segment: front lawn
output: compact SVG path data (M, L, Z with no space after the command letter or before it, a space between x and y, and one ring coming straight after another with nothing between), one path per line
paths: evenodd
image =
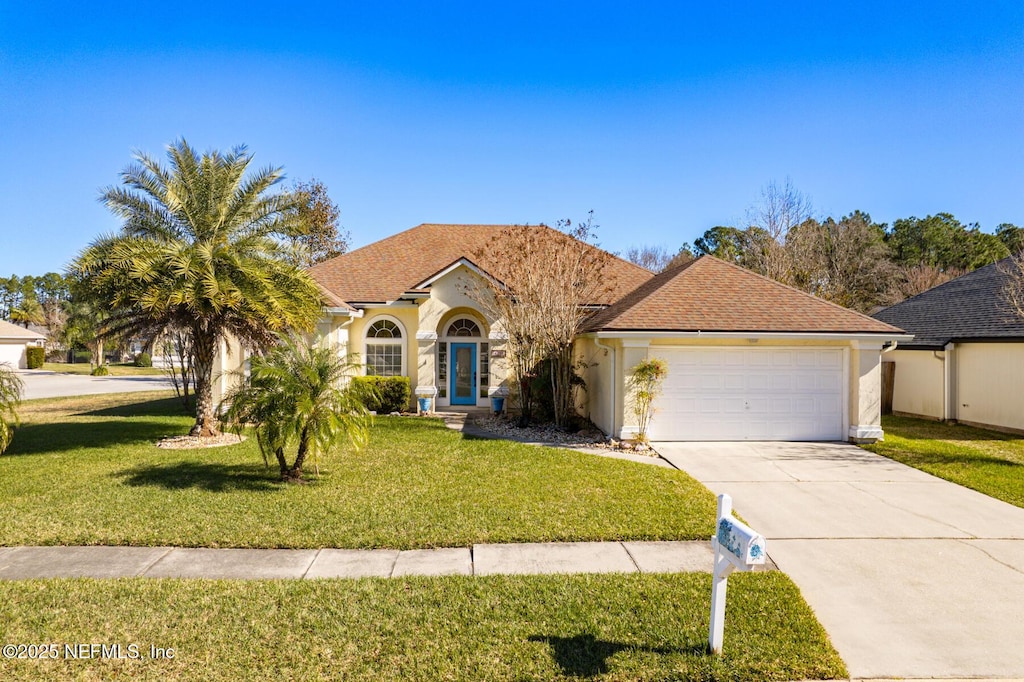
M954 425L914 418L885 416L882 423L885 434L884 441L865 447L873 452L1018 506L1024 508L1024 437L962 425Z
M0 678L7 680L68 679L219 680L316 679L389 680L777 680L843 678L848 674L824 632L790 580L778 572L732 576L722 658L705 654L711 582L709 574L634 575L514 576L301 581L65 580L0 582L0 637L4 644L56 644L62 658L65 644L120 644L126 656L133 644L145 660L94 659L43 661L0 658ZM173 659L150 659L151 647L173 650Z
M162 450L153 444L160 437L185 433L193 421L167 393L139 393L30 401L21 406L22 423L9 450L0 457L0 545L100 544L229 547L384 547L405 549L493 542L708 539L714 530L715 500L711 493L683 472L564 450L534 447L506 441L467 439L435 419L378 417L368 447L359 453L343 453L321 464L321 477L303 486L276 482L277 469L266 469L253 439L234 446L200 450Z

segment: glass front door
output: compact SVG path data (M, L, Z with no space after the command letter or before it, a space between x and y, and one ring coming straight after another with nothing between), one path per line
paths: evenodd
M451 362L453 366L450 372L451 390L451 405L473 405L477 402L475 398L476 352L476 344L451 343Z

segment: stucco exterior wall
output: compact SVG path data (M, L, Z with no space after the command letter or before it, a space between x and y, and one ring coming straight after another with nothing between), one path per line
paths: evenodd
M849 437L854 442L880 440L883 436L881 425L881 344L861 343L853 343L849 354L848 385Z
M893 405L894 412L939 419L945 418L943 406L944 400L944 366L941 351L938 355L930 350L902 350L898 348L885 355L885 360L895 362Z
M600 348L592 338L581 338L576 341L576 359L584 363L583 377L587 387L584 393L580 412L585 418L589 418L600 430L607 434L613 433L615 429L611 401L613 390L611 374L616 348Z
M959 343L955 345L956 361L956 420L1024 431L1024 343Z
M214 357L212 376L212 394L214 407L218 409L224 398L230 390L237 386L243 379L242 373L247 357L240 343L233 336L221 341Z

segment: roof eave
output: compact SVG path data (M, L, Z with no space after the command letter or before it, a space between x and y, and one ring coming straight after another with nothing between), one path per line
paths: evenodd
M716 331L694 330L687 331L669 330L599 330L585 333L580 336L598 338L676 338L681 339L704 338L714 339L755 338L821 340L895 341L903 343L913 339L914 335L896 331L892 332L817 332L795 331L760 331L756 330L740 331Z

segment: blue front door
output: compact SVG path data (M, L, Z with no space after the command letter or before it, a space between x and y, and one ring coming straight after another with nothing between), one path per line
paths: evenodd
M450 372L451 405L476 405L475 393L476 379L476 344L468 343L452 343L450 356L452 365Z

